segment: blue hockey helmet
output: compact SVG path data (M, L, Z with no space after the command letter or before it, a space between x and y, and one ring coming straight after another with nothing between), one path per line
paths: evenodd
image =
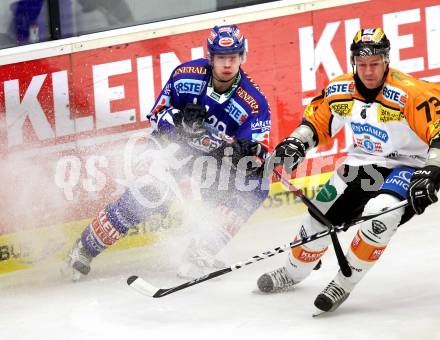
M357 56L362 56L383 55L385 62L389 63L390 42L386 36L382 28L366 28L364 29L360 29L356 34L350 47L351 55L351 62L353 66L355 64L354 57Z
M245 39L238 27L235 25L226 25L224 26L216 26L210 30L210 34L207 40L207 44L208 50L210 55L221 54L233 54L237 53L243 56L246 52Z

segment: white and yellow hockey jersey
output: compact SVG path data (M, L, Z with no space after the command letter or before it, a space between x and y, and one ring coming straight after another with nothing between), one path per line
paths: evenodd
M330 82L321 96L315 98L307 107L304 112L304 118L315 128L318 139L318 145L327 144L334 135L345 125L353 131L353 142L348 151L348 156L344 163L355 166L370 164L375 164L389 168L394 168L403 165L417 167L421 167L425 164L429 143L440 131L440 85L422 81L390 68L381 90L372 103L367 103L355 86L354 78L352 73L345 74L334 79Z

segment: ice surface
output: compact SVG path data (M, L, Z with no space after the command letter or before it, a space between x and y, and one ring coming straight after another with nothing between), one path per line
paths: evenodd
M158 287L167 288L183 282L175 277L177 258L181 252L179 240L171 235L153 246L103 254L93 262L92 273L84 280L75 284L66 280L58 274L59 263L49 263L45 266L0 277L0 339L26 340L47 339L232 339L290 339L357 340L368 339L405 340L440 339L440 250L439 246L440 226L440 205L437 204L399 229L381 259L352 293L348 300L336 312L312 319L314 299L333 277L337 269L337 263L331 248L323 258L323 266L294 290L278 294L263 295L256 290L256 280L260 274L283 264L286 255L281 254L231 273L159 299L145 297L127 286L126 278L135 273ZM254 223L246 225L223 252L220 257L230 265L289 241L302 217L298 216L271 223ZM354 233L354 229L340 235L342 246L346 249Z

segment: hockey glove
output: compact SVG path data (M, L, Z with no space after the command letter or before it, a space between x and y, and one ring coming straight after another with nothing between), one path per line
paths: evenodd
M153 114L153 113L147 116L151 124L156 130L159 134L163 135L167 135L172 134L176 132L176 128L175 124L176 116L180 118L181 115L179 110L172 107L167 107L169 108L164 108L158 112Z
M283 165L286 172L290 173L295 170L305 157L306 147L302 141L295 137L287 137L280 143L276 147L269 160L269 162L273 162L274 166Z
M206 132L204 125L205 121L207 117L207 112L205 108L201 106L196 104L188 103L182 111L178 115L174 115L174 122L180 133L186 137L197 137L201 135Z
M414 210L416 214L422 214L427 207L432 204L438 201L437 192L440 186L440 167L430 165L425 167L414 172L412 176L410 181L409 192L409 201L413 210Z
M259 143L254 141L250 141L245 139L236 139L231 143L226 143L209 154L217 159L221 159L225 156L230 156L232 164L237 168L241 165L244 165L244 163L240 164L239 163L242 158L251 156L255 157L254 162L252 163L248 161L245 168L241 169L237 169L244 171L248 175L250 175L259 172L258 170L263 167L261 166L263 162L262 160L266 152L265 148ZM228 151L227 148L231 148Z

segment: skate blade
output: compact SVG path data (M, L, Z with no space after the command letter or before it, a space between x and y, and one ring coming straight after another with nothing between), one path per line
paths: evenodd
M318 309L316 309L316 310L312 315L312 317L316 318L317 317L321 316L328 313L328 312L323 311Z
M79 272L74 269L72 269L71 276L71 278L73 282L77 282L81 279L83 275Z
M80 280L83 275L79 272L66 263L65 263L60 267L60 271L61 275L67 279L69 279L74 282L76 282Z

